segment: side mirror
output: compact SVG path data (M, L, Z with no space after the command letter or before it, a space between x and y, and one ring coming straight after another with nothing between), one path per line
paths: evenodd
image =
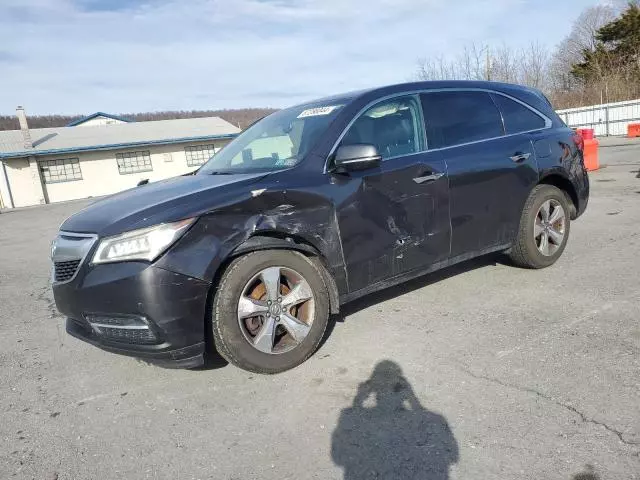
M379 165L382 159L377 149L374 145L366 144L341 145L335 153L333 161L334 170L350 171L361 170L375 167Z

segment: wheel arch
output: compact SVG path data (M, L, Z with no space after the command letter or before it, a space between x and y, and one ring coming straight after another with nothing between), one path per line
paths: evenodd
M568 200L570 200L570 210L571 208L570 216L571 220L575 220L579 209L579 197L576 189L569 179L557 173L551 173L541 178L538 184L554 186L564 192Z
M229 263L238 257L252 252L264 250L290 250L299 252L310 258L321 266L325 284L327 288L330 302L330 313L337 314L340 308L339 295L339 291L335 280L329 270L327 261L318 248L305 239L296 235L275 231L261 232L251 236L230 252L219 269L219 274L223 273Z

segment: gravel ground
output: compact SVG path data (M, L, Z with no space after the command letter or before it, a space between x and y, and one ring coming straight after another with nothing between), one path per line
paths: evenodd
M587 480L640 479L640 172L640 142L601 148L602 169L592 174L592 197L586 214L573 224L568 248L556 266L538 272L509 267L499 255L473 261L383 292L346 307L323 347L307 363L285 374L269 377L250 374L220 362L203 371L165 370L101 351L64 334L64 319L55 311L49 285L49 243L63 219L88 202L78 202L4 212L0 219L0 478L70 479L115 478L309 479L412 478L443 479L546 479Z

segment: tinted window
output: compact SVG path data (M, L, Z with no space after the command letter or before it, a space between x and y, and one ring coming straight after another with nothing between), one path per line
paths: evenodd
M415 153L423 150L422 124L419 107L416 97L410 96L384 101L374 106L361 115L351 126L341 141L341 145L366 144L371 144L376 146L383 159Z
M528 108L506 97L497 94L493 96L496 103L502 112L506 133L511 134L544 128L545 124L545 120Z
M427 139L429 148L439 148L501 136L504 132L499 112L489 94L485 92L437 92L422 95L427 128Z

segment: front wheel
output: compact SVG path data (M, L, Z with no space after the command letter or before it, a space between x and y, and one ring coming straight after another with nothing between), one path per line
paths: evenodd
M303 362L315 351L323 336L328 322L329 312L329 297L320 267L305 256L297 252L284 250L266 250L247 254L233 261L223 274L214 297L212 317L213 335L217 350L226 360L243 369L258 373L274 374L293 368Z
M525 204L521 217L519 229L514 245L509 253L510 257L515 264L522 267L538 269L550 266L560 257L566 246L570 230L569 204L566 195L559 188L549 185L538 185L532 191Z

